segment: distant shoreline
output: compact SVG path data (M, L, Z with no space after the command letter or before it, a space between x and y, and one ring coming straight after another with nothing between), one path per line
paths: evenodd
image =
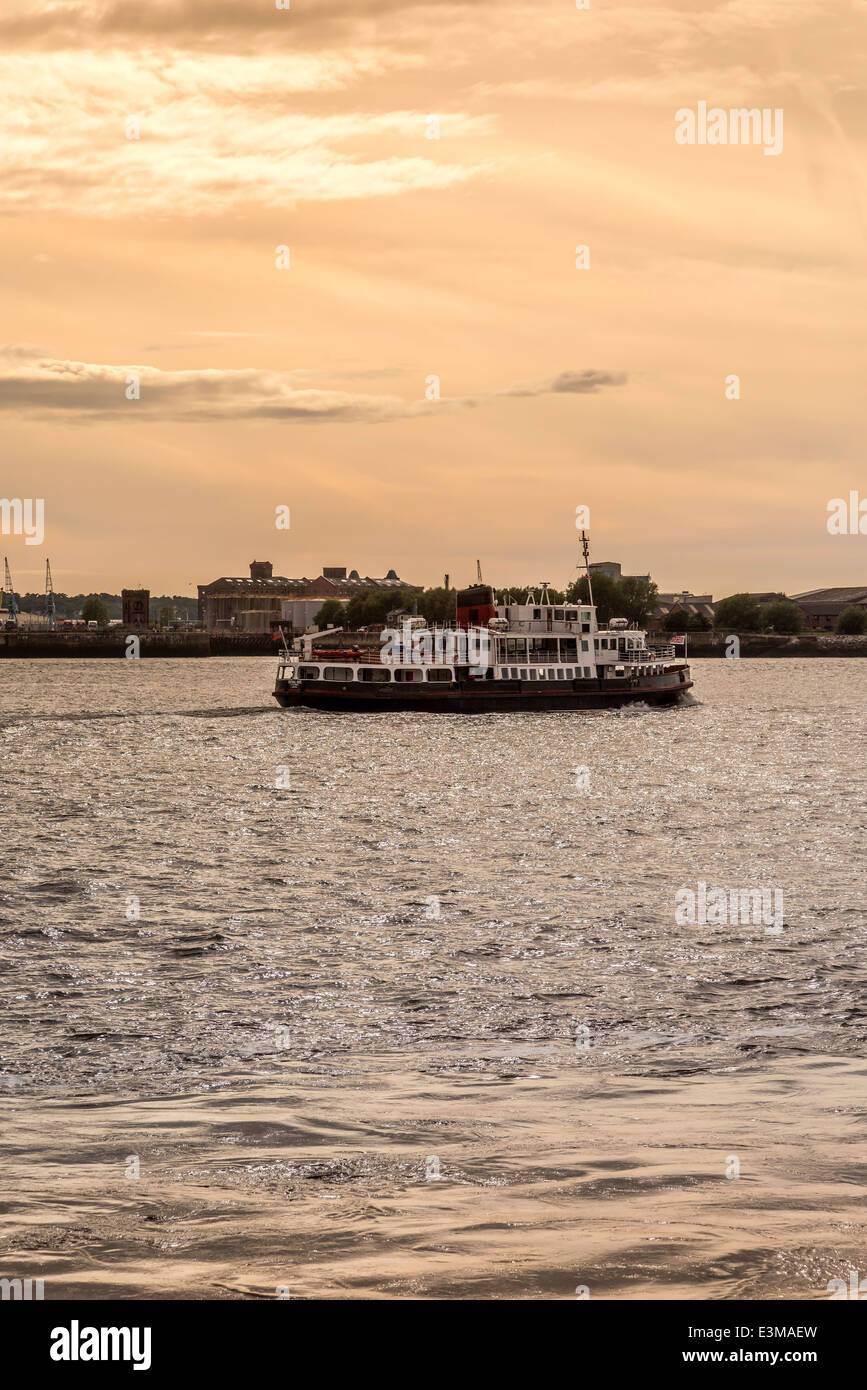
M714 631L689 633L687 639L687 656L698 658L725 658L730 646L730 636L737 636L740 644L740 658L747 658L842 657L867 657L867 634L854 636L813 631L808 631L792 636L768 633L742 633L730 634ZM665 634L653 635L652 640L663 640Z
M103 632L61 632L33 631L0 633L0 659L122 659L126 657L128 636L138 636L141 658L202 658L231 655L245 656L273 654L276 659L279 642L273 641L270 634L252 634L242 633L222 634L140 631L111 629Z

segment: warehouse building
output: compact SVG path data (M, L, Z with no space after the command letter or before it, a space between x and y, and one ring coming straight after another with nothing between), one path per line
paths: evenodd
M833 631L839 616L846 608L853 607L867 608L867 587L863 586L820 589L793 596L792 600L801 610L809 627L816 630Z
M400 589L406 586L392 568L383 578L361 577L356 569L347 573L346 567L326 567L317 578L291 578L273 575L272 562L255 561L250 564L250 577L223 577L198 587L198 619L210 631L238 630L256 632L266 632L284 620L283 603L304 601L304 610L312 600L317 601L317 610L329 598L348 601L355 593L370 589Z

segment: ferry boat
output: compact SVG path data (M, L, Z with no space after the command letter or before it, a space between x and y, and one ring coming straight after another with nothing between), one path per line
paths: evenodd
M429 627L423 618L405 619L399 629L388 629L355 647L325 647L322 634L303 635L294 654L285 646L278 665L274 696L282 707L303 706L328 711L417 711L455 713L610 709L632 704L663 705L676 704L692 686L684 636L661 648L648 647L646 632L617 617L599 626L590 586L590 603L552 603L544 585L539 596L528 592L523 603L497 602L492 587L479 583L457 592L455 625ZM340 640L333 629L328 638Z

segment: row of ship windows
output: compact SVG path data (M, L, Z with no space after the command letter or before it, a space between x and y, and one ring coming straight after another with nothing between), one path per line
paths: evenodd
M574 678L582 678L590 679L593 673L591 667L545 668L534 668L503 668L503 678L527 680L544 679L570 680Z
M451 681L454 677L451 668L401 669L390 670L384 667L363 667L359 668L330 666L324 667L321 674L317 666L300 666L298 672L299 678L303 680L319 680L349 682L355 680L355 671L358 670L358 680L371 683L380 683L389 682L393 676L395 682L419 682L426 679L433 682Z
M533 620L541 620L545 617L550 617L555 620L578 621L579 617L578 611L555 608L533 608ZM580 620L588 624L590 620L590 612L582 611L580 615ZM507 608L507 615L512 611ZM520 616L517 612L515 616Z
M383 683L393 678L395 682L420 682L424 680L431 682L452 681L453 673L451 668L438 667L388 670L382 667L347 667L325 666L321 673L317 666L300 666L298 673L300 680L354 681L357 668L359 681ZM539 680L546 679L552 680L591 679L593 674L591 667L539 668L512 668L502 667L500 674L501 679Z

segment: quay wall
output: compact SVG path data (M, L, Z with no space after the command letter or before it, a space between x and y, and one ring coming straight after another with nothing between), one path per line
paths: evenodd
M805 632L795 636L772 634L738 633L741 658L867 657L867 635L848 636L828 633ZM687 658L725 658L727 638L731 634L715 631L688 633ZM671 637L666 633L652 633L649 638L660 645Z
M81 658L86 659L125 658L130 630L111 629L98 632L62 632L34 631L0 632L0 658ZM279 644L273 641L270 634L209 634L204 632L182 633L137 632L140 642L140 658L199 658L230 655L277 655Z

